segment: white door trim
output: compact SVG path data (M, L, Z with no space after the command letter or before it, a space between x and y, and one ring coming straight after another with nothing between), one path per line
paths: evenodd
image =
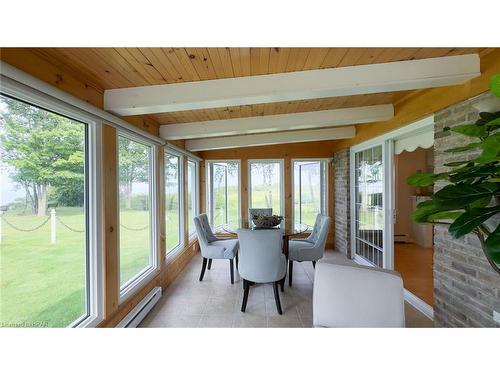
M383 148L384 178L384 192L383 196L384 212L384 268L394 270L394 246L393 237L394 219L393 212L395 206L394 199L394 176L395 172L394 163L394 141L411 136L417 136L434 128L434 116L433 114L407 125L353 146L350 149L350 196L351 218L351 254L355 262L364 265L372 265L362 257L356 255L355 250L355 199L354 201L355 189L354 185L355 177L355 153L382 144ZM405 300L418 310L431 319L433 319L433 307L429 305L409 291L405 289L404 292Z

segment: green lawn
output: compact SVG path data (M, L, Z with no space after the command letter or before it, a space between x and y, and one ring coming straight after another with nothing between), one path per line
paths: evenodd
M57 241L54 245L50 243L50 222L34 232L19 232L2 222L2 242L0 246L0 326L19 325L39 325L53 327L64 327L71 323L85 312L85 295L84 291L85 265L84 233L76 233L69 230L57 221ZM125 281L143 269L149 262L149 253L146 248L149 238L149 230L133 231L122 228L120 237L121 247L121 280ZM83 214L80 208L57 208L57 216L73 229L83 230ZM121 211L122 222L129 227L136 229L147 224L147 212L135 210ZM9 212L5 218L20 228L33 228L46 219L31 215L15 215Z

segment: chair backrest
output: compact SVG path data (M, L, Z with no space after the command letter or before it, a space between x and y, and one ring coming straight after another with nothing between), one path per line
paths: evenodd
M204 213L193 218L199 242L202 249L210 243L217 240L211 229L208 219L207 215Z
M283 278L286 266L282 252L282 231L278 229L255 230L245 229L238 229L237 233L239 241L239 266L238 271L242 278L251 281L264 283L277 281Z
M322 214L318 214L316 218L314 226L310 236L309 236L307 240L315 244L315 247L325 247L329 229L331 220L328 216Z
M351 266L321 262L316 265L313 294L313 324L317 327L405 327L403 283L401 276L396 272L361 266Z

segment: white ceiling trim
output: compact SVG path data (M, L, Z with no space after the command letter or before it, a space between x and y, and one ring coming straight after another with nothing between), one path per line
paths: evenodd
M196 122L164 125L160 126L160 136L166 140L189 139L204 137L230 136L248 134L263 133L320 128L325 128L336 126L385 121L391 119L394 115L394 108L392 104L379 105L309 112L241 118L222 120Z
M133 115L234 106L331 97L409 90L460 84L480 75L480 60L478 54L454 56L395 62L274 74L192 82L136 87L106 90L104 94L104 106L106 110L119 115Z
M294 143L318 141L352 138L356 135L355 126L332 128L296 131L292 131L281 133L260 134L246 135L227 137L221 137L194 139L186 140L186 149L190 151L200 151L224 149L270 145L277 144Z

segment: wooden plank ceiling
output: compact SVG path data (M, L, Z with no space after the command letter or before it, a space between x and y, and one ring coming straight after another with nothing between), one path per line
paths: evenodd
M104 90L109 89L217 79L317 69L360 65L476 53L480 53L485 49L477 48L32 48L33 52L62 69L72 73L83 80L94 83ZM169 124L279 114L394 103L404 97L409 92L398 92L286 102L153 114L148 116L161 124Z

